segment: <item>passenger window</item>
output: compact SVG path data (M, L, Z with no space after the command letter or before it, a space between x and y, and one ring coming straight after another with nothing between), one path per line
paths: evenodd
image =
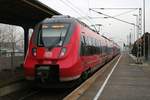
M80 55L85 55L85 43L84 36L81 36L81 44L80 51Z

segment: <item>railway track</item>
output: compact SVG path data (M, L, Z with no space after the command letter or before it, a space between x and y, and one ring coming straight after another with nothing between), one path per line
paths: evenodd
M58 89L58 91L54 90L56 91L52 90L41 90L39 91L35 91L23 97L18 99L19 100L62 100L65 96L69 94L71 92L68 90L63 90L59 91Z
M55 90L53 89L31 89L33 88L29 89L18 91L8 95L1 97L0 100L61 100L66 96L73 90L71 89L72 90L68 89Z
M21 97L17 100L24 100L30 98L30 97L35 95L39 93L41 91L40 90L34 91Z

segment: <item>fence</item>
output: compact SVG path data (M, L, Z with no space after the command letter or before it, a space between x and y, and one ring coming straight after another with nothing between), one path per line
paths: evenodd
M21 68L21 64L23 64L24 54L23 52L1 52L0 57L0 71L3 70L13 70L11 71L18 69L16 68Z

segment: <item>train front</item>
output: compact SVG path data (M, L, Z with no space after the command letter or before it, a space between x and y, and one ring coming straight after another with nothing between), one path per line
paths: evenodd
M32 35L29 46L28 50L24 63L25 76L27 80L35 80L39 81L43 83L48 82L52 83L53 82L59 82L70 81L75 80L79 78L81 74L83 69L80 66L81 62L79 59L79 55L80 35L79 37L80 27L70 18L50 18L43 21L37 25L36 26Z

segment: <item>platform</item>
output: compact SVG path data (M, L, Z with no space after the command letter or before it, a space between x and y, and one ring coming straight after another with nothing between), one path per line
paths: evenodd
M119 62L114 70L111 75L103 89L99 96L98 95L98 100L148 100L150 99L150 66L144 64L140 65L135 64L135 61L126 53L123 53ZM98 91L103 87L101 87L105 80L108 75L101 76L101 78L98 78L95 82L85 93L80 96L79 100L93 100L91 99L97 100L97 99L94 99L98 93ZM102 80L102 76L103 78Z

